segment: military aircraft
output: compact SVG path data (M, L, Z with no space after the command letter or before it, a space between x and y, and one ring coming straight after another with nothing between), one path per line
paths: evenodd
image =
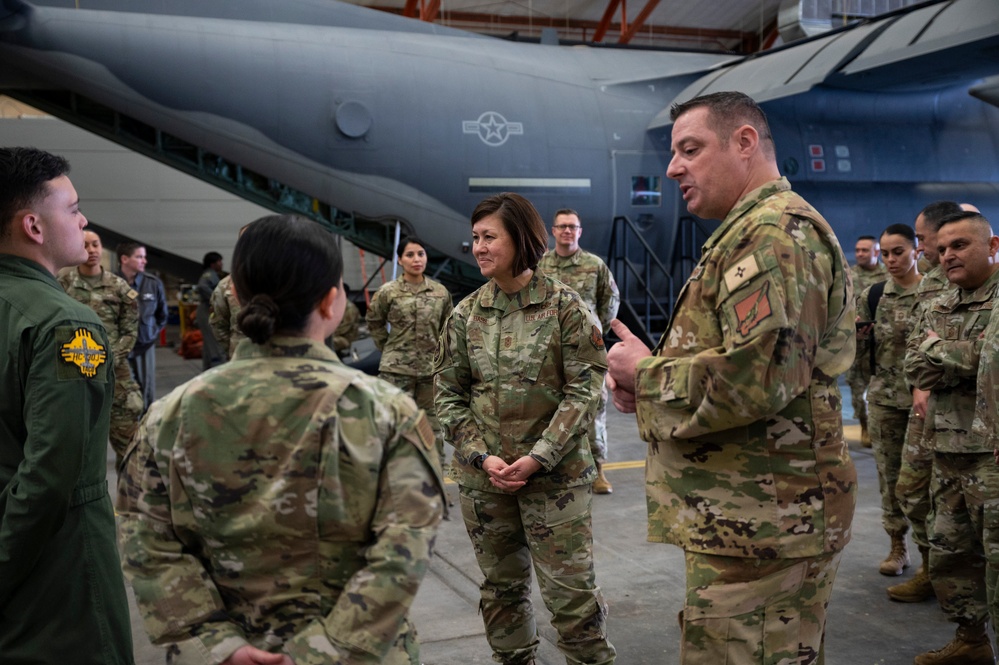
M626 217L669 273L680 254L690 260L709 225L683 239L681 219L691 219L671 182L666 182L671 103L708 91L739 88L755 97L769 114L781 167L798 190L826 215L847 247L856 236L912 219L921 206L937 197L973 201L988 215L999 210L997 151L999 128L999 3L989 0L929 2L749 57L685 52L519 42L477 35L330 0L37 0L2 0L0 6L0 91L271 207L313 216L365 248L389 255L397 231L418 233L434 248L439 275L453 285L472 285L479 277L469 250L468 215L478 201L495 191L518 191L532 199L546 219L559 207L576 208L584 220L583 246L605 256L612 244L612 220Z

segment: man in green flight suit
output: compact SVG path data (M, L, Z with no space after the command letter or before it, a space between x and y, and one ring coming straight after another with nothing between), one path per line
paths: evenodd
M64 159L32 148L1 148L0 153L0 395L0 575L0 651L4 665L32 663L72 663L76 665L132 665L133 661L129 615L116 541L114 514L106 482L109 421L114 381L113 354L105 328L92 310L68 297L55 278L56 271L86 260L83 229L87 224Z

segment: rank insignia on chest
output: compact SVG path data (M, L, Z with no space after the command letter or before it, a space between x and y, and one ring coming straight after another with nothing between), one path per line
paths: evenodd
M746 336L761 322L771 315L772 311L768 296L770 281L735 304L735 312L738 324L738 330L741 335Z
M95 376L99 367L107 361L107 349L96 341L90 331L82 327L73 330L73 338L68 342L62 344L60 348L60 357L66 365L74 365L82 376L89 378Z

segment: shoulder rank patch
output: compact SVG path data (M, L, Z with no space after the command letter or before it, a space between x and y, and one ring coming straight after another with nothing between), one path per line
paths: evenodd
M597 326L592 326L591 335L590 340L596 350L601 350L605 348L603 336L600 330Z
M745 282L759 273L760 269L755 254L750 254L742 259L735 265L727 270L724 275L725 282L729 293L734 291Z
M738 332L745 337L760 323L771 315L772 311L768 296L770 283L768 280L765 284L734 305L738 326Z
M90 378L96 375L98 369L107 359L107 349L94 339L91 332L85 328L80 327L73 331L73 338L68 342L62 344L60 348L60 358L68 365L74 365L83 376Z
M432 451L435 446L435 437L434 432L427 416L424 413L423 417L418 419L416 430L418 437L425 450Z
M131 289L127 292L127 296L130 300L134 300L138 298L139 294L136 290L132 289Z

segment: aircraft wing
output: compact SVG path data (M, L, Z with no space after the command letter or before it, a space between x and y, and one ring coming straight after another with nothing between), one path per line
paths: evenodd
M803 94L817 87L875 93L905 93L947 88L963 83L968 84L999 73L999 3L994 0L951 0L921 5L775 50L750 57L707 74L689 86L677 98L678 102L717 91L740 90L762 103ZM672 125L667 108L649 126L649 130L659 130Z

